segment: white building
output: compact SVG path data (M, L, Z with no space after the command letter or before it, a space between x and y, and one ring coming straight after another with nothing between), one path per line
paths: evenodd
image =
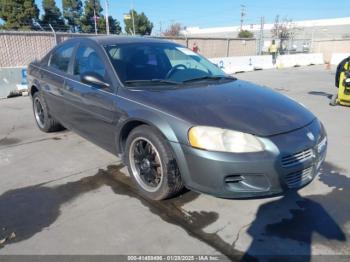
M316 20L294 21L292 23L293 28L295 28L295 39L312 39L316 40L323 39L335 39L350 38L350 17L346 17L344 18L324 19ZM240 26L232 26L228 27L215 27L209 28L189 27L182 31L182 34L188 37L218 37L220 38L237 37L240 30ZM261 29L261 24L251 24L249 25L244 25L242 29L252 31L257 39L259 38ZM264 24L264 38L271 38L271 30L275 24Z

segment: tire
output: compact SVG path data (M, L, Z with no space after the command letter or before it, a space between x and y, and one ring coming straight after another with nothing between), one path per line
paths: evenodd
M62 125L51 117L48 112L48 108L46 103L41 93L39 92L35 92L32 98L32 104L34 116L35 121L40 130L44 132L53 132L63 130L64 128ZM37 107L41 107L41 111L39 108Z
M125 158L129 173L137 188L142 195L153 200L161 200L169 198L176 195L183 189L184 185L173 153L167 141L163 137L161 133L153 127L145 125L142 125L132 130L127 139L125 150ZM142 174L152 174L151 177L156 176L158 178L151 181L153 182L145 181L150 177ZM147 156L139 154L142 148ZM150 170L154 170L149 172L146 170Z

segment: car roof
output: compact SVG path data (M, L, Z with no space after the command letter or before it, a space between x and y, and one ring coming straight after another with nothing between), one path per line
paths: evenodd
M155 38L150 37L132 36L119 36L113 35L115 36L96 36L76 37L72 38L66 41L77 41L82 42L80 41L88 40L93 41L100 45L111 45L121 43L141 43L139 44L145 43L143 44L152 43L169 43L176 44L176 43L171 41Z

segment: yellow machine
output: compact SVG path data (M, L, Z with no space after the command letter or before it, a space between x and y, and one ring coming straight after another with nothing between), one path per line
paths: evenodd
M338 94L333 96L330 105L334 105L338 104L346 106L350 106L350 57L344 59L337 67L335 83L337 88L338 88Z

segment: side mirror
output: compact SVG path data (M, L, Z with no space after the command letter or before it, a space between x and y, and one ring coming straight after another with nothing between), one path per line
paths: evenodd
M81 82L90 85L94 85L101 88L109 88L110 86L109 84L105 82L103 78L98 74L94 72L86 72L82 74L81 75Z

